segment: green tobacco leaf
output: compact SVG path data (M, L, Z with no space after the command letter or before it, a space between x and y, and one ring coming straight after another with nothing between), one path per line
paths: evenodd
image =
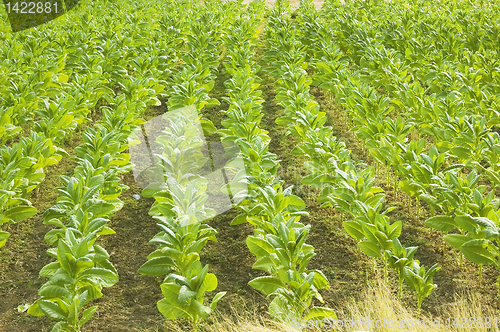
M457 249L461 249L462 245L467 242L472 240L475 239L471 237L466 235L456 234L450 234L444 236L445 241L447 242L453 247Z
M204 279L202 284L199 289L199 292L202 294L206 292L210 292L216 289L218 283L216 275L212 273L207 273L206 277Z
M56 245L58 240L61 238L64 238L66 231L62 229L53 229L51 230L45 234L44 238L45 242L51 245Z
M251 252L256 256L260 258L261 257L266 256L274 252L275 248L267 241L265 239L259 238L253 236L249 236L246 240L247 245Z
M195 298L198 294L197 292L189 290L187 286L185 286L185 285L181 287L179 291L178 298L179 302L183 303L191 299Z
M455 222L458 227L469 232L475 232L476 228L477 228L476 223L472 217L468 215L460 215L455 217Z
M41 287L38 293L39 296L49 298L62 298L70 293L69 292L69 291L63 287L55 285L45 284L45 285Z
M117 275L111 271L107 269L101 268L88 268L90 269L83 270L80 274L79 272L78 278L97 278L103 280L104 282L111 283L115 283L119 280L118 279Z
M33 304L28 307L27 313L32 316L37 317L41 317L45 315L43 311L40 309L39 305L40 301L43 301L40 299L36 301Z
M226 292L220 292L216 294L212 300L211 305L210 303L210 308L211 310L215 310L218 302L226 295Z
M336 320L337 320L337 317L335 313L332 309L324 307L312 307L312 308L308 310L303 319L304 320L308 321L309 320L323 320L326 318L332 318Z
M211 121L207 119L201 118L200 121L202 128L203 131L205 135L211 135L217 132L217 129ZM209 107L207 104L206 107ZM219 104L216 104L213 106L217 105Z
M82 325L86 323L87 321L91 319L91 318L95 312L97 310L98 306L95 306L87 308L85 311L84 311L80 320L80 324Z
M358 245L362 252L371 257L375 257L376 258L381 257L381 251L379 247L374 243L369 241L362 241L358 243Z
M427 226L447 232L457 228L455 221L452 217L444 216L435 216L426 220L425 223Z
M349 235L354 238L358 240L361 240L365 238L362 227L361 226L358 222L352 221L344 221L343 224L344 228Z
M162 276L168 274L171 270L174 265L173 260L169 257L156 257L148 261L140 267L139 272L141 274L149 276Z
M192 316L196 319L198 317L202 319L209 315L211 311L210 307L204 305L196 299L192 299L189 308L189 312L191 316Z
M0 231L0 248L1 248L6 244L6 240L10 237L11 234L8 232L4 231Z
M278 277L268 276L261 276L263 277L258 277L250 281L248 284L252 287L263 292L264 294L268 295L276 291L277 289L286 287L286 286Z
M401 234L402 228L402 223L401 221L397 221L390 225L391 229L391 231L389 235L388 234L388 239L391 240L398 238Z
M483 217L474 217L473 220L479 225L485 228L485 237L488 239L494 238L498 238L499 236L499 228L495 222L487 218Z
M465 257L475 264L498 265L496 258L497 254L493 247L492 243L485 239L477 239L466 242L462 245L461 249Z
M464 147L455 146L450 149L450 152L460 160L466 160L471 159L471 154L470 149L468 149Z
M27 219L35 215L38 211L37 209L31 206L18 206L9 209L4 212L4 216L11 219L15 221L19 221Z
M234 218L230 225L233 226L246 223L247 222L247 218L246 214L241 214Z
M182 303L178 300L178 296L181 286L173 283L163 283L160 285L162 293L165 298L156 303L159 311L167 318L171 319L175 319L183 317L191 317L188 307L189 303Z
M59 262L55 261L57 262L52 262L44 266L39 272L40 276L49 278L53 275L54 275L56 271L60 268L60 266Z
M270 303L268 308L270 316L274 319L278 321L286 321L288 317L290 320L293 313L290 309L290 307L288 303L284 297L280 296L276 296Z
M271 272L275 267L275 266L271 257L272 256L263 256L265 257L258 258L252 267L252 269L261 270L266 271L271 273Z
M305 208L305 204L303 200L299 197L295 195L291 195L290 197L289 195L289 203L287 207L287 210L291 212L303 211Z
M329 287L329 283L328 280L324 274L319 270L314 270L314 286L318 289L324 289Z
M172 319L176 319L180 318L184 316L189 316L187 313L185 308L178 303L173 301L170 301L166 299L163 299L157 302L157 306L159 311L165 318Z
M50 301L42 300L40 301L39 302L39 306L40 310L44 313L44 315L50 318L55 320L62 321L66 320L66 313L55 303Z
M207 105L206 103L205 108L209 108L220 105L220 103L217 99L213 98L212 98L208 100L207 101Z

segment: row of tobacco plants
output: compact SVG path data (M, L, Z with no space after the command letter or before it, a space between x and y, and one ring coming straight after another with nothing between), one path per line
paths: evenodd
M211 122L201 117L199 113L202 109L219 105L218 100L209 97L209 93L215 84L223 42L223 33L229 26L233 17L239 15L241 8L235 3L214 1L204 3L188 2L168 14L170 29L180 22L189 23L180 28L181 36L187 41L186 48L180 52L182 63L171 79L167 93L169 97L167 104L169 111L163 117L168 125L156 139L160 147L161 153L157 154L158 162L157 171L161 176L158 181L150 183L143 191L145 197L154 197L155 201L149 212L157 222L161 230L150 242L156 245L157 249L148 256L148 261L138 270L141 274L158 277L165 276L160 286L163 297L157 304L158 309L167 319L176 319L183 318L189 320L195 328L215 309L218 301L224 296L226 292L218 292L208 305L205 293L217 289L217 277L208 271L209 266L200 263L200 252L208 241L216 241L216 230L205 223L216 215L216 210L207 206L208 195L208 180L199 173L209 159L203 155L204 140L199 129L210 135L216 130Z
M143 122L144 110L168 96L165 128L156 140L161 151L156 155L161 180L145 188L142 195L156 199L149 213L162 229L150 242L158 246L138 272L163 279L160 286L163 297L157 304L160 313L170 319L187 318L196 327L213 311L225 292L217 293L208 304L206 293L217 289L217 279L200 260L200 253L208 241L216 241L216 230L205 223L217 213L209 207L208 178L198 174L207 162L199 127L207 134L220 134L223 145L237 156L223 169L234 176L232 182L222 188L241 212L231 224L251 223L255 232L245 240L256 261L252 268L266 272L248 283L270 298L269 312L273 318L286 322L337 317L330 308L313 306L313 301L324 302L319 291L330 286L322 271L307 269L315 249L306 243L311 227L299 221L307 215L304 202L276 175L281 163L269 149L270 137L259 126L263 116L258 65L254 59L266 10L262 1L253 1L245 10L240 3L185 0L142 4L128 1L84 6L47 25L17 34L0 33L0 180L0 248L10 236L4 224L30 218L38 212L28 199L44 178L44 170L69 155L61 147L72 132L83 127L82 144L73 150L77 165L72 176L60 176L64 184L56 203L43 214L44 223L55 227L44 236L54 260L39 272L49 280L39 290L40 299L19 309L36 316L46 316L56 321L53 331L79 331L98 309L90 303L119 280L117 273L98 237L115 233L109 226L110 217L124 205L118 198L127 187L121 183L121 175L131 170L128 138ZM385 276L389 267L397 271L400 293L404 282L416 292L418 309L434 287L433 278L437 264L426 270L414 257L417 247L404 247L399 240L403 225L401 221L391 221L383 190L375 185L375 169L353 161L345 144L333 136L331 127L325 125L327 118L309 92L312 84L331 92L353 122L353 129L375 161L395 172L395 187L427 205L432 215L425 224L448 233L445 240L473 263L493 265L500 270L499 200L494 196L500 185L499 111L500 79L498 68L498 11L488 4L471 1L396 3L328 0L320 13L309 0L301 1L295 23L291 18L289 1L282 0L270 11L265 32L267 72L276 78L276 100L284 108L284 115L276 120L300 141L291 153L305 157L308 174L301 182L320 189L318 201L348 216L342 223L347 233L355 239L362 252L383 262ZM198 112L220 103L209 96L218 75L225 75L227 109L219 131ZM244 159L244 170L236 168L236 158Z
M265 101L260 97L258 70L260 70L254 59L256 46L260 33L258 27L262 21L264 3L254 1L249 7L250 11L236 20L227 37L227 52L224 64L225 72L230 76L225 82L227 94L225 100L230 107L224 113L228 116L221 124L226 128L218 131L222 136L222 142L238 145L245 162L245 169L237 173L232 187L237 189L232 192L241 212L233 221L232 226L249 222L254 228L254 234L248 237L246 241L248 248L257 257L253 269L265 271L267 275L258 277L250 281L249 285L265 294L272 300L269 306L270 315L277 320L286 322L330 318L337 318L332 309L311 305L314 299L324 302L319 290L329 287L329 282L321 271L307 269L308 263L315 255L313 246L306 243L311 225L305 225L300 222L300 218L307 215L304 202L297 196L292 194L292 187L284 188L284 181L279 179L276 174L280 165L276 155L269 151L270 139L266 131L258 127L263 116L261 104ZM247 188L248 192L242 190L238 188Z
M331 206L352 218L342 223L348 234L358 241L358 245L361 251L369 256L382 259L386 277L388 265L397 271L399 282L399 295L404 280L416 292L419 309L424 298L429 295L434 287L433 276L439 268L435 265L427 270L414 257L417 247L403 247L399 240L402 228L402 221L391 222L387 214L395 208L383 209L385 193L381 188L374 186L375 179L373 167L365 167L360 163L356 164L351 158L345 144L332 135L332 128L324 125L327 119L326 113L322 112L309 91L312 81L307 72L307 47L316 47L313 42L307 43L310 26L319 20L312 1L302 1L297 18L299 29L290 20L289 2L278 2L269 19L267 29L268 50L265 56L266 62L272 64L268 69L270 74L278 78L276 82L276 100L284 109L284 115L276 120L277 125L288 126L288 134L292 134L300 139L300 143L292 150L292 154L304 156L308 159L304 166L310 174L301 180L302 183L321 189L318 201L325 206ZM325 58L331 54L325 51Z
M161 3L154 3L146 12L143 5L124 2L93 6L83 3L77 11L73 11L54 22L16 34L9 33L6 20L1 20L0 27L5 33L0 34L0 60L2 64L0 75L0 142L3 146L0 150L0 247L4 246L10 234L4 225L34 216L38 211L30 202L30 195L44 179L46 167L56 164L69 154L61 148L67 138L77 127L89 122L96 116L97 106L113 103L115 90L121 90L125 93L143 93L149 89L158 89L147 75L165 78L168 73L165 60L169 58L169 49L161 38L155 39L154 46L148 38L154 28L154 21L140 20L148 15L152 18L164 10ZM115 19L120 7L137 13L127 17L127 27L118 23L122 19ZM141 72L133 80L129 71Z
M500 136L497 132L498 119L497 100L499 92L499 76L489 60L497 52L491 46L492 41L486 38L482 46L458 33L463 21L456 27L453 18L478 11L487 15L494 15L490 7L465 4L463 12L450 3L442 3L439 10L434 4L422 5L437 13L418 17L419 4L408 6L398 5L395 9L403 14L395 20L391 9L385 4L374 4L357 7L353 3L345 6L339 2L329 1L313 25L309 23L306 36L310 46L308 56L315 69L314 84L333 92L336 99L347 111L353 123L356 135L363 140L371 156L382 165L392 166L395 176L395 190L399 188L419 202L424 201L433 215L424 222L429 226L451 234L444 235L445 240L473 263L491 265L499 270L500 242L499 200L494 197L499 185ZM430 26L444 34L435 40L426 33ZM471 15L473 21L481 18L476 15Z
M101 119L86 127L83 132L82 143L74 149L74 158L77 162L73 176L61 176L64 186L58 189L60 194L56 203L43 214L44 223L55 227L45 235L45 241L53 247L46 252L56 260L41 268L40 275L49 279L38 291L40 298L30 305L20 306L19 310L35 316L45 316L57 322L51 331L79 331L83 325L91 319L98 307L88 305L95 299L101 297L103 288L113 286L118 280L118 276L107 252L99 243L99 236L114 234L113 230L108 226L109 218L124 206L118 196L128 187L121 183L121 175L131 171L130 156L127 152L129 135L144 122L140 117L148 107L158 104L157 98L165 87L164 81L169 67L173 67L176 62L168 47L160 48L168 32L151 28L153 23L148 23L159 9L127 2L123 4L136 13L128 16L130 26L121 30L108 21L113 19L114 8L87 10L79 22L78 32L70 30L60 34L59 44L64 55L61 65L67 74L62 75L67 84L73 86L76 92L95 91L96 95L79 97L91 106L100 103L99 111ZM77 124L69 111L74 105L67 98L58 105L45 100L44 105L52 112L47 118L61 123L45 124L46 130L74 130ZM80 112L98 112L87 107L76 107ZM157 69L146 69L144 64L157 63ZM35 128L44 124L44 120L33 123ZM87 49L86 53L80 52L83 44ZM75 54L63 52L73 50ZM91 120L81 116L86 122ZM93 84L92 88L85 84Z

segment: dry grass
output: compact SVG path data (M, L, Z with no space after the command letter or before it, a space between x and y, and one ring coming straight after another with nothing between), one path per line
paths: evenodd
M458 295L453 303L445 304L439 308L440 317L432 317L412 311L404 306L382 281L377 281L365 291L362 297L365 301L356 301L352 300L343 308L336 310L339 320L336 325L307 327L305 322L302 330L272 321L266 316L250 308L234 310L230 316L214 315L201 325L200 331L205 332L286 332L309 331L355 331L362 332L366 331L389 332L400 331L423 332L435 332L468 331L483 332L500 331L495 323L496 314L495 310L482 304L481 300L478 294L472 291ZM466 328L460 328L462 317L469 319L470 317L481 318L491 317L491 327L472 327L472 321L467 321ZM181 323L168 321L165 326L165 330L170 332L184 332L192 329ZM342 326L342 322L350 322L349 326ZM153 330L143 330L143 332L153 332Z
M345 317L356 322L365 322L362 326L358 326L358 330L387 332L392 331L433 332L442 332L472 330L476 332L491 331L499 331L494 321L496 314L495 310L481 304L481 300L478 294L472 291L457 295L454 302L444 305L437 310L442 314L438 317L431 317L411 311L404 307L401 302L397 300L382 282L377 282L376 286L371 286L364 295L365 301L360 303L351 301L343 311ZM472 326L472 321L467 321L471 317L484 319L489 316L492 321L492 326L489 328ZM460 329L460 325L463 323L462 318L467 318L466 328ZM354 329L344 329L344 331L351 331Z

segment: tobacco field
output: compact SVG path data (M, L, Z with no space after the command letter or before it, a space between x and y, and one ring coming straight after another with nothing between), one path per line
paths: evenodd
M418 319L448 319L447 330L464 330L448 310L459 299L498 315L500 287L500 3L480 0L390 0L326 0L319 6L311 0L292 5L289 0L279 0L270 5L263 1L179 0L82 0L74 9L49 23L14 33L2 8L0 24L0 331L206 331L222 317L231 322L238 315L255 315L272 331L322 331L313 323L347 319L350 314L343 309L351 302L366 302L365 290L381 283L388 297ZM134 148L145 128L158 128L154 152L136 155ZM467 327L482 331L498 331L496 316L466 317ZM151 157L156 177L144 185L137 178L138 163ZM397 331L370 327L370 331ZM224 157L215 157L222 148Z

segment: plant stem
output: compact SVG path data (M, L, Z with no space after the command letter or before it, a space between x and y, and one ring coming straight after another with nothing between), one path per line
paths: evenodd
M398 298L400 301L402 297L402 288L403 280L401 277L399 280Z
M500 273L498 277L497 276L497 281L496 283L498 287L498 297L500 300Z
M384 264L384 279L385 283L388 283L388 269L387 258L385 254L384 254L383 258Z
M376 263L375 259L372 259L372 270L375 274L376 270Z

